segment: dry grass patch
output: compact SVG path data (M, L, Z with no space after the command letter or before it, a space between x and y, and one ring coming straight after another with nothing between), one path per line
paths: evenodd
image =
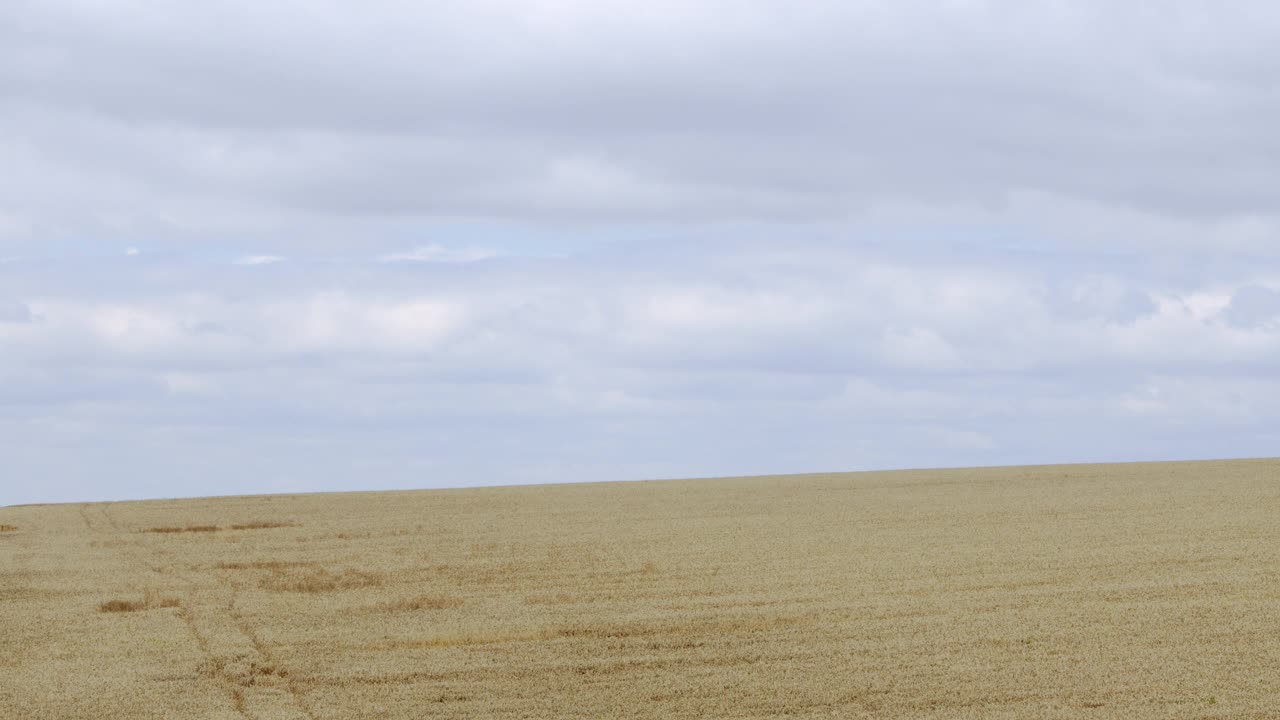
M445 595L423 595L376 605L375 610L390 612L416 611L429 610L441 610L461 607L465 603L461 598Z
M0 524L0 532L13 532L18 530L17 526L6 524Z
M129 600L115 599L101 603L98 608L99 612L110 613L134 612L162 608L176 608L181 607L181 602L178 598L160 596L151 592L147 592L142 600Z
M248 530L269 529L289 527L297 527L295 523L275 521L255 521L241 524L234 524L230 526L230 530Z
M288 670L270 662L261 662L248 655L210 657L200 665L199 672L204 676L224 681L242 687L249 687L265 684L275 684L275 679L286 680L289 676Z
M146 528L140 531L146 533L159 533L163 534L182 533L205 532L216 532L222 529L215 525L190 525L188 526L165 526Z
M272 591L283 592L319 593L379 586L385 582L384 576L380 573L352 570L346 570L336 573L323 568L304 572L275 572L262 580L259 584L261 588Z
M104 613L133 612L147 609L146 602L115 599L100 604L98 610Z

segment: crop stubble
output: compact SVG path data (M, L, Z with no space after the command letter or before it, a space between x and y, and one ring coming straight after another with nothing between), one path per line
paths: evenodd
M432 491L275 496L0 508L0 717L261 719L633 717L1126 718L1280 717L1280 460L891 472Z

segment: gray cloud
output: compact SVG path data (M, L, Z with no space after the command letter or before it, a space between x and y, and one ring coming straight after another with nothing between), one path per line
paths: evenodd
M1280 276L1280 101L1279 11L1265 3L1182 2L1156 9L1102 2L628 3L605 2L321 5L20 0L0 6L0 386L0 433L8 472L31 479L32 499L249 491L622 478L923 465L1273 453Z
M25 303L19 302L7 302L0 299L0 323L30 323L34 319L29 307Z
M1247 283L1252 268L1242 266L1187 288L1180 278L1131 278L1014 259L965 263L883 256L838 245L698 245L667 243L547 261L509 257L462 263L363 263L310 272L288 263L225 266L225 276L204 264L170 260L117 264L118 286L77 283L75 265L53 265L39 283L45 296L29 301L41 323L0 325L1 416L11 437L38 447L64 443L148 476L170 466L178 446L221 466L224 480L188 480L184 493L262 490L246 468L272 472L282 488L343 488L342 472L381 470L376 486L534 481L558 466L561 480L864 467L1125 458L1126 446L1104 432L1143 438L1128 457L1237 451L1266 452L1261 429L1274 426L1277 388L1268 371L1280 358L1280 330L1270 325L1247 330L1219 321ZM90 464L43 488L69 495L97 492L98 467ZM236 460L236 446L270 454L269 464ZM342 447L362 460L313 453L314 444ZM116 437L115 447L88 445L84 437ZM335 463L307 480L317 456ZM29 472L54 472L24 453ZM1205 431L1198 441L1184 436L1190 426Z
M10 166L24 169L22 186L5 193L36 213L28 235L57 236L70 217L100 231L120 226L175 235L215 226L268 235L290 216L503 217L544 222L574 220L853 220L890 209L951 213L948 223L980 207L999 222L1033 196L1059 206L1034 220L1041 233L1096 207L1087 235L1147 214L1167 218L1166 238L1145 236L1139 244L1200 243L1226 225L1254 222L1265 237L1276 228L1280 108L1269 89L1280 77L1280 60L1271 43L1280 15L1263 2L1242 4L1238 13L1194 1L1156 12L1106 3L1045 4L819 3L800 9L777 3L625 6L483 2L460 10L384 2L295 13L227 0L199 8L163 4L134 12L62 2L10 4L0 17L0 100ZM1246 238L1237 241L1269 253L1275 244ZM1123 232L1112 231L1108 244L1133 244Z
M1237 291L1224 311L1224 315L1231 324L1245 328L1255 328L1280 319L1280 290L1254 285L1248 285Z

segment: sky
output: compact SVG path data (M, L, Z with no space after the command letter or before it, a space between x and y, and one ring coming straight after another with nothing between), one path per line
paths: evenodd
M478 0L466 3L208 0L8 0L0 5L0 504L1009 464L1274 456L1280 452L1280 5L1265 2L751 1Z

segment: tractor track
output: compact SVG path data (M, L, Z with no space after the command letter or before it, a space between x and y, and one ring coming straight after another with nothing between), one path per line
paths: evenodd
M80 506L80 514L90 532L100 537L114 536L115 541L109 545L141 576L153 576L161 589L182 594L183 598L176 615L185 625L204 658L194 672L215 682L222 688L234 712L247 720L319 720L305 699L297 681L237 608L240 586L213 571L202 573L195 569L185 569L152 541L140 537L130 542L124 538L133 533L119 523L110 511L108 503ZM213 601L196 601L213 594Z

